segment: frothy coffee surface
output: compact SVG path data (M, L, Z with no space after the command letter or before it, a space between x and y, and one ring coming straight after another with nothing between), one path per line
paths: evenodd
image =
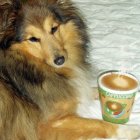
M125 75L117 74L110 74L105 76L104 76L101 81L103 85L111 89L115 90L119 90L123 91L126 90L130 90L136 88L138 84L137 81L136 81L133 79Z

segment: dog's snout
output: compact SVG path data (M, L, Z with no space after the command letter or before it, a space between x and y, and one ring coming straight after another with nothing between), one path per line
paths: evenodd
M60 65L64 64L65 60L65 57L63 56L59 56L55 58L54 62L56 65Z

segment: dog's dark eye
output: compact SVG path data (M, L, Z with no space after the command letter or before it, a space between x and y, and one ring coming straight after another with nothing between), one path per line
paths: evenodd
M40 39L35 37L31 37L30 39L29 37L29 41L34 42L39 42L40 40Z
M57 31L58 27L56 26L54 27L52 27L51 32L51 34L53 34Z

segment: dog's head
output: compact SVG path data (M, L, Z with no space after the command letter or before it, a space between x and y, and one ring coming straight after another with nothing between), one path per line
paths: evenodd
M34 60L38 60L42 63L47 64L54 67L61 67L67 65L70 63L80 63L85 61L86 53L86 48L88 40L86 31L86 27L78 11L72 3L68 0L23 0L20 2L17 0L11 0L11 7L9 8L11 13L7 15L7 19L9 19L10 23L6 20L8 26L4 29L6 33L3 33L3 37L0 41L0 48L5 50L20 51L20 53L26 56L28 60L32 58Z

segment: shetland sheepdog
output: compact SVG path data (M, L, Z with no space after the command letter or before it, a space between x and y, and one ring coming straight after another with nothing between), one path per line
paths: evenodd
M128 138L137 138L140 134L140 130L138 126L116 125L101 120L82 118L78 113L78 109L92 94L92 89L90 85L91 67L87 60L89 38L84 20L76 6L70 0L0 0L0 140L84 140L98 138Z

